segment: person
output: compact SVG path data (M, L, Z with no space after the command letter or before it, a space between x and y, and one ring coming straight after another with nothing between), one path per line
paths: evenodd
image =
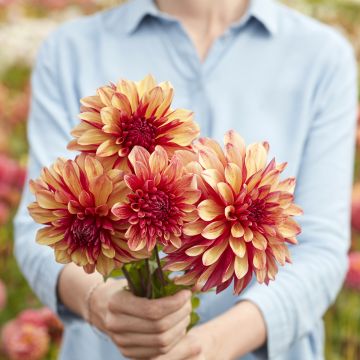
M357 95L356 90L356 66L351 46L334 30L272 0L133 0L124 5L65 23L52 33L41 46L32 76L32 97L28 131L30 149L28 179L38 177L42 167L49 165L59 156L74 157L66 148L72 128L78 123L79 99L94 93L98 87L121 78L139 80L150 72L159 81L170 80L175 89L174 107L185 107L194 111L203 135L220 140L226 130L235 128L248 142L267 140L271 146L270 154L289 164L285 174L297 176L296 201L305 211L299 221L303 229L298 245L291 248L293 264L281 268L276 280L267 287L254 282L239 296L233 296L231 288L218 295L208 293L201 297L200 324L187 333L190 309L190 292L183 291L169 298L154 300L136 298L124 289L124 281L112 279L103 283L100 274L87 275L76 264L62 265L55 262L52 250L34 243L38 227L28 215L26 207L33 199L27 185L15 221L15 253L23 273L42 302L58 312L66 326L60 357L65 360L138 359L167 360L222 360L239 359L316 360L324 358L324 335L322 317L339 292L347 267L347 253L349 245L349 204L351 188Z

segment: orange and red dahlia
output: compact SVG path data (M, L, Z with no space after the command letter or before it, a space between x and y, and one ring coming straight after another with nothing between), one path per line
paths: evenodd
M135 255L141 257L142 253L132 254L130 251L124 238L125 226L116 219L110 210L114 204L122 199L127 193L126 185L123 181L123 171L115 169L109 169L107 164L90 155L81 154L74 160L58 159L52 167L43 169L40 178L30 182L30 187L37 200L28 206L29 212L35 221L46 226L39 230L36 238L38 243L51 246L55 252L56 260L61 263L73 262L82 267L88 272L93 272L95 269L104 275L109 274L114 267L133 260Z
M135 146L129 155L129 160L133 173L123 176L129 191L125 200L114 205L112 212L117 218L130 225L125 235L128 240L128 245L131 250L137 251L145 248L150 251L158 244L171 244L176 248L181 245L181 238L185 224L197 217L195 203L200 197L200 192L197 188L197 184L194 175L185 173L184 168L178 156L173 155L169 161L167 153L163 147L157 145L152 155L143 147Z
M293 216L302 214L302 210L293 203L295 182L293 177L279 182L279 177L286 164L276 164L274 159L267 164L268 143L256 143L246 147L242 138L235 131L228 131L225 136L225 146L224 150L212 139L202 139L195 146L198 152L199 166L191 166L198 174L198 186L203 195L197 207L199 219L184 225L183 231L185 235L180 249L175 249L170 246L165 250L169 253L167 260L167 268L174 271L185 270L185 274L178 279L178 283L189 285L196 284L203 292L215 287L218 293L234 282L234 291L237 295L245 288L254 273L260 283L267 283L275 278L277 271L277 263L283 265L291 260L286 243L297 244L296 236L300 233L300 226L293 220Z
M2 329L1 338L1 344L8 358L12 360L42 360L49 350L50 340L47 330L42 327L27 323L24 323L16 319L8 322Z
M192 112L184 109L170 109L173 98L173 89L169 82L157 84L152 76L148 76L139 82L120 80L117 85L112 84L101 87L97 90L97 95L81 99L82 106L80 115L81 123L73 129L72 134L75 138L68 146L69 149L93 153L100 157L117 156L120 163L126 168L126 157L134 146L142 146L151 153L156 145L160 145L171 155L175 150L190 146L193 141L199 134L199 126L192 120Z

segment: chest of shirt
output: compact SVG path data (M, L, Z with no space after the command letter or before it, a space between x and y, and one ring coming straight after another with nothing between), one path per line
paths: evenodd
M296 175L312 115L311 102L312 83L305 64L298 64L296 52L284 58L278 45L260 37L253 37L249 32L244 35L220 38L210 51L205 63L200 64L189 40L174 37L171 33L166 36L154 30L121 39L109 36L95 42L89 41L75 48L77 63L71 62L73 74L72 79L66 85L66 103L75 125L77 121L76 115L79 111L79 99L85 96L92 95L98 87L121 78L139 80L151 72L159 82L169 80L175 88L173 107L182 107L190 109L195 112L195 118L201 127L201 136L212 136L220 142L226 129L234 129L242 134L247 143L266 140L271 144L270 156L275 156L279 162L288 161L290 165L287 170L288 175Z

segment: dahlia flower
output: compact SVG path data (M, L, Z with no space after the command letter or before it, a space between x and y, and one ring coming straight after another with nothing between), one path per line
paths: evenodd
M295 182L293 177L279 182L279 176L287 164L276 164L274 159L267 164L268 143L256 143L246 147L242 138L235 131L228 131L225 136L225 147L223 151L218 143L210 139L201 139L195 146L198 152L198 164L193 162L188 164L198 175L198 186L203 193L197 208L199 218L183 226L183 245L178 249L169 246L164 250L169 253L166 268L175 271L185 271L184 275L177 280L178 284L190 285L194 284L204 292L215 287L218 293L234 282L234 293L238 294L247 286L254 272L260 284L274 279L277 272L277 263L283 265L291 260L286 243L297 244L296 236L300 233L300 226L291 218L302 213L301 209L293 203Z
M351 216L351 223L354 230L359 231L360 231L360 183L356 183L353 189L352 197Z
M163 147L157 145L151 155L144 147L135 146L129 155L129 161L134 173L123 176L128 189L127 194L124 199L113 206L112 213L120 220L130 225L125 235L130 249L136 251L145 248L150 251L159 243L166 245L170 243L176 248L180 246L183 227L188 222L194 219L194 213L196 209L195 203L201 195L197 187L194 174L184 174L184 169L179 158L175 155L169 160L167 153Z
M345 282L345 286L351 289L360 290L360 252L351 252L349 255L349 267L348 272L346 276Z
M0 311L4 309L6 305L7 299L7 293L5 285L3 282L3 281L0 280Z
M199 127L192 119L192 113L187 110L170 108L173 97L173 89L168 81L157 85L153 77L148 76L138 83L125 80L120 80L117 85L112 84L108 86L100 87L97 91L97 95L81 99L82 107L79 116L82 122L73 129L72 134L75 138L68 146L69 149L93 153L100 157L116 156L123 167L127 167L126 157L134 146L142 146L150 152L154 151L156 145L160 145L170 154L179 149L190 146L192 142L199 134Z
M47 307L44 307L40 309L28 309L24 310L18 315L17 320L22 323L25 324L25 323L44 328L48 333L51 339L52 339L58 343L61 339L63 331L63 326L59 318Z
M43 169L40 178L35 181L30 181L30 187L37 200L28 206L29 212L35 221L46 226L38 231L36 240L39 244L48 245L54 249L56 260L61 263L73 262L83 267L86 272L92 272L96 270L104 275L109 274L113 268L140 256L141 253L131 254L124 238L125 225L116 220L110 210L114 204L126 196L127 192L126 184L122 181L123 175L121 170L109 169L109 165L90 155L81 154L74 160L58 159L52 167Z
M25 180L25 170L14 160L10 158L5 155L0 155L0 225L6 223L9 217L11 208L16 207L20 198L20 194Z
M2 331L2 345L6 354L10 360L42 360L48 351L50 341L49 336L44 328L35 326L31 324L22 323L17 320L12 320L5 325Z

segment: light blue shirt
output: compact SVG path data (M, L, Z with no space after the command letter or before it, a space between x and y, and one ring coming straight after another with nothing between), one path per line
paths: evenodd
M324 339L322 317L340 289L347 267L347 252L349 245L349 207L352 176L355 118L357 97L355 61L351 47L336 31L270 0L253 0L247 14L216 40L204 62L200 62L194 47L181 24L173 18L159 11L151 0L135 0L126 5L68 22L56 30L42 45L32 76L32 98L28 132L30 147L29 178L38 177L41 168L52 163L57 156L75 157L74 153L66 151L72 128L78 123L79 99L95 93L97 87L122 78L139 80L151 72L159 81L170 80L175 88L175 106L193 109L203 134L221 140L225 130L236 129L249 143L266 139L271 145L271 154L280 162L287 161L289 165L284 176L297 176L296 200L306 214L299 219L303 230L298 246L292 248L293 263L281 269L276 280L268 286L253 283L240 297L233 296L231 287L219 295L212 293L203 295L199 314L204 322L224 312L241 299L251 300L260 308L266 323L268 335L267 345L241 359L311 360L323 358ZM55 263L52 249L35 244L35 234L38 228L27 213L26 207L33 199L27 186L15 222L15 253L24 274L41 301L60 313L66 327L60 359L71 360L123 359L115 346L94 333L91 327L59 305L56 296L56 283L62 265ZM239 323L239 332L232 335L239 337L244 330Z

